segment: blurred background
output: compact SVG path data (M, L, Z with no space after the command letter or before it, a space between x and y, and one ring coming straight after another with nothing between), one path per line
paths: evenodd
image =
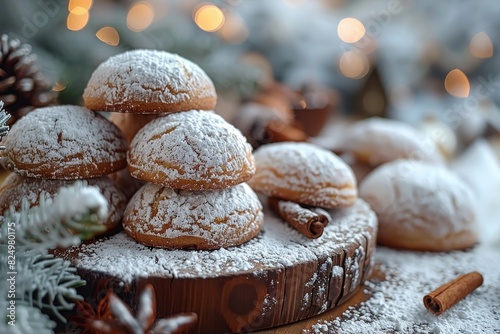
M51 79L51 91L58 94L58 103L82 104L81 96L89 77L97 65L112 55L134 48L153 48L177 53L199 64L213 80L218 91L220 112L229 119L239 118L250 100L279 108L284 99L295 111L327 109L327 114L313 119L316 129L305 124L307 136L316 136L332 115L346 115L358 118L377 116L393 118L417 125L430 119L446 125L466 142L500 129L498 106L500 102L500 58L495 54L500 43L500 4L495 0L468 1L464 0L364 0L354 1L332 0L214 0L210 2L187 0L37 0L16 0L4 5L0 13L0 31L31 45L42 70ZM296 126L286 131L293 138Z

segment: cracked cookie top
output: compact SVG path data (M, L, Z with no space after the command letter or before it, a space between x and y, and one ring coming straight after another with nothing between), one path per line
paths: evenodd
M149 246L174 249L201 249L208 250L239 245L251 239L259 233L263 223L262 206L257 196L247 184L242 184L222 190L195 192L165 188L149 183L141 188L131 199L125 211L123 224L125 232L136 241Z
M129 112L143 114L159 114L171 112L185 111L193 109L211 110L215 108L217 97L213 83L204 71L196 64L178 55L163 51L138 49L119 54L111 57L99 65L93 73L88 83L83 95L85 106L92 110L101 111Z
M255 164L251 147L239 130L224 120L221 116L209 111L192 110L187 112L173 113L153 120L144 126L136 135L131 142L128 157L129 171L133 177L169 188L188 190L206 190L223 189L246 181L252 177L255 172Z
M0 162L4 168L27 177L51 179L76 179L98 177L112 173L126 167L126 160L127 142L122 132L112 123L102 116L95 112L79 106L64 105L41 108L34 110L16 122L2 142L7 149L0 153Z

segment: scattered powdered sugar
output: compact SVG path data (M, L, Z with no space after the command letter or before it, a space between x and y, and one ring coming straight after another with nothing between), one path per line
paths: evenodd
M263 229L258 236L240 246L219 249L214 251L174 250L159 249L147 247L136 242L122 233L98 240L94 243L66 250L67 257L79 268L105 273L127 282L139 277L177 277L181 278L196 277L207 278L246 273L255 273L255 275L265 275L266 270L284 268L297 265L298 263L317 262L319 258L325 259L354 245L366 245L368 239L374 239L376 228L376 217L365 202L358 200L353 207L330 212L335 221L327 225L321 238L309 239L285 224L271 213L266 211ZM343 273L334 266L331 273L335 276Z
M255 190L268 195L280 196L276 193L291 191L300 193L308 198L313 191L315 200L321 201L321 198L327 198L338 197L338 201L342 202L346 196L350 200L357 195L356 182L353 172L346 163L333 153L315 145L307 143L286 142L269 144L262 146L254 152L257 169L256 174L248 182ZM347 203L336 203L340 205Z
M344 131L339 148L343 151L365 156L369 159L369 163L373 165L377 165L400 158L408 158L431 162L443 162L443 158L440 154L434 142L430 139L426 140L422 134L408 124L393 120L374 117L361 121L355 123Z
M175 239L181 237L198 237L213 245L232 245L237 244L239 240L249 235L255 235L261 228L263 221L262 206L257 196L247 184L243 183L226 189L213 191L184 191L165 188L149 183L136 192L127 206L123 223L125 231L143 236L153 236L163 238L169 247L169 242L175 243Z
M380 166L364 179L359 188L360 196L370 203L377 214L380 224L380 230L397 227L405 231L426 231L429 236L433 235L439 238L451 234L474 229L474 204L470 190L454 173L442 166L414 160L397 160Z
M500 333L500 277L499 273L500 263L499 249L479 246L471 250L446 253L429 253L402 251L379 247L376 253L376 261L381 263L381 270L386 274L386 279L381 281L374 279L365 283L367 292L372 296L358 306L350 306L340 318L319 321L303 332L316 334L325 333L391 333L395 332L408 333L444 333L448 334L459 333ZM423 302L423 296L460 275L472 271L479 271L484 277L483 285L443 314L436 316L425 309Z
M78 170L91 169L97 174L99 169L98 164L108 164L120 163L125 166L127 143L123 134L115 125L100 115L83 107L66 105L68 106L54 106L37 109L29 113L14 124L2 143L6 148L1 157L1 163L9 170L20 172L25 176L32 177L49 176L44 173L51 173L59 178L78 178L87 177L87 175L63 175L65 169L74 171L79 166ZM102 175L90 175L94 177Z
M240 131L213 112L192 110L184 112L169 114L151 121L138 132L131 143L128 160L132 169L132 175L142 172L150 174L155 179L148 181L164 183L186 180L194 181L201 180L208 183L215 182L230 182L236 179L243 173L253 174L255 168L252 153L252 149Z
M92 75L84 92L84 100L103 98L106 105L112 105L116 103L123 104L139 101L146 103L161 103L172 104L190 100L194 95L202 98L216 96L215 89L211 80L197 64L177 55L163 51L139 49L119 54L111 57L99 65Z

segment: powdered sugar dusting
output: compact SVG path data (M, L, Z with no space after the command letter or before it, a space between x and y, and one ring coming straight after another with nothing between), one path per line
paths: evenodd
M77 253L76 258L71 259L77 267L94 271L103 272L129 282L138 277L154 276L159 277L216 277L234 274L260 272L293 266L299 263L317 262L319 258L328 258L334 253L349 248L354 243L366 244L365 238L374 238L376 229L376 217L365 202L358 200L353 208L332 211L335 221L326 227L321 238L312 240L305 237L267 211L262 231L257 237L240 246L220 249L213 251L190 251L157 249L144 246L134 241L122 233L95 242L80 248L68 249L68 253ZM332 269L332 274L338 275L341 271Z
M342 137L339 147L342 151L349 152L366 157L373 166L401 158L408 158L436 163L444 161L435 144L431 139L425 139L424 136L411 126L401 122L393 120L373 117L369 119L357 122L347 129Z
M260 230L263 220L262 206L257 196L247 184L242 184L222 190L197 192L176 190L162 187L149 183L139 189L130 201L125 212L124 227L125 231L148 236L149 235L163 238L166 243L180 237L198 237L204 239L207 243L215 245L235 245L243 236L254 235Z
M365 283L367 291L372 296L358 307L351 307L339 318L319 322L303 332L316 334L325 333L391 333L395 332L410 333L444 333L448 334L469 333L500 333L500 309L499 305L500 295L500 278L498 271L500 260L497 249L480 246L466 252L458 251L447 253L428 253L399 251L381 247L377 248L376 261L381 263L381 269L386 275L386 281L372 280ZM438 317L426 310L422 301L424 295L460 275L472 271L479 271L484 277L484 284L453 307Z
M184 112L171 114L151 121L138 132L132 141L128 159L133 176L141 178L138 174L145 173L149 174L153 179L148 181L167 186L168 183L183 180L194 182L203 182L204 189L208 189L212 183L225 183L234 184L235 180L242 178L248 179L253 174L255 170L251 147L239 130L227 122L220 116L212 112L192 110Z
M159 103L172 104L190 100L194 95L201 98L215 96L215 89L211 80L199 66L188 60L177 55L163 51L138 49L115 55L99 65L94 72L84 93L84 100L104 97L104 104L109 105L140 101L147 103Z
M55 106L36 109L15 123L3 142L6 147L0 160L3 166L8 169L29 177L59 178L72 179L101 176L99 164L120 165L119 170L125 166L127 143L122 133L116 126L100 115L83 107L66 105L68 106ZM64 172L70 169L73 173ZM93 171L87 174L88 169Z
M429 236L434 235L438 238L443 237L447 234L473 230L474 216L474 205L471 192L467 186L450 171L443 167L423 162L407 160L398 160L380 166L360 183L360 196L369 202L377 213L380 222L381 230L386 227L390 229L397 225L407 231L424 230Z
M311 192L315 192L312 201L332 202L334 197L340 202L336 205L345 205L357 195L356 182L353 172L346 163L333 153L314 145L307 143L298 143L286 142L265 145L256 150L254 154L257 167L256 175L248 182L254 189L267 195L278 196L278 193L290 191L303 194L303 202L311 202Z

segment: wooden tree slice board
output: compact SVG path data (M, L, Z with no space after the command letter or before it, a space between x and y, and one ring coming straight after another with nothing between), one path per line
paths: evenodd
M257 237L241 246L213 251L185 251L150 248L137 243L122 232L110 237L58 252L57 256L70 260L87 284L80 292L94 305L104 296L108 289L112 289L126 302L135 309L139 293L146 284L152 284L156 292L159 319L181 312L194 312L198 314L199 320L192 333L219 333L255 331L291 323L312 317L334 308L351 297L372 271L374 260L373 253L376 240L377 221L374 213L365 202L359 200L350 208L330 211L333 220L325 229L323 236L314 240L308 239L291 228L266 209L264 228Z

